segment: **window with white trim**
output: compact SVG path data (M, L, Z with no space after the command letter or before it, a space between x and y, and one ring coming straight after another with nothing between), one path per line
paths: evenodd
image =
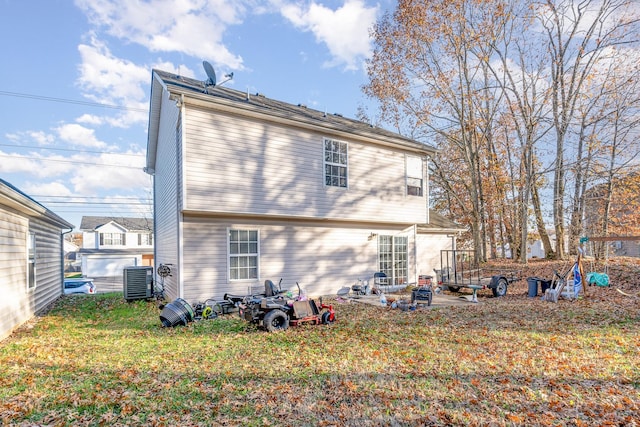
M408 283L408 236L403 236L381 235L378 240L378 249L379 271L385 273L391 284L398 285Z
M348 148L347 143L326 138L324 140L324 158L325 180L325 185L330 186L347 188L348 180Z
M139 233L138 236L138 245L141 246L145 246L152 245L152 233Z
M406 175L407 195L416 196L423 196L423 162L422 158L413 156L406 156Z
M27 289L30 290L36 288L36 237L35 233L29 231L27 238L27 261L28 265L27 276Z
M100 245L110 246L117 245L125 245L126 243L125 233L100 233Z
M230 229L228 237L229 247L229 276L230 280L249 280L258 278L259 252L259 234L257 230Z

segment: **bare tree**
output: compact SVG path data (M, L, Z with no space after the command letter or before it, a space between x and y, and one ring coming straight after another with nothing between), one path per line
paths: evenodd
M556 258L563 258L565 253L564 205L565 195L565 142L568 132L576 113L576 109L580 94L590 76L595 65L604 58L611 48L633 42L633 38L638 36L628 31L638 22L633 13L626 13L631 6L630 0L546 0L537 3L537 16L547 36L548 53L550 57L552 112L554 128L556 137L555 146L553 206L554 225L556 234Z
M495 26L504 19L504 5L502 1L453 0L437 0L426 2L402 0L393 15L385 15L372 32L376 49L368 65L369 83L364 87L365 93L379 100L386 117L390 117L397 129L410 117L409 124L418 128L426 141L438 140L457 153L466 174L466 182L458 188L467 192L463 209L468 219L475 248L481 260L486 259L485 230L486 213L484 180L487 139L491 137L489 121L494 117L491 111L495 104L489 101L482 63L478 55L486 53L495 39ZM434 178L447 169L436 158ZM455 192L447 176L442 176L442 184Z
M538 165L535 146L551 128L544 122L548 109L549 94L546 74L547 64L546 58L538 47L539 40L526 36L534 17L532 11L526 3L513 1L511 5L510 13L521 18L507 21L501 28L503 32L493 47L494 54L499 60L498 66L488 62L497 82L504 91L506 114L519 145L519 176L517 180L518 208L517 212L519 236L513 240L519 242L520 247L518 253L521 262L526 263L527 257L528 226L530 201L533 201L538 231L547 252L551 250L549 237L542 217L537 188L539 181L536 177Z

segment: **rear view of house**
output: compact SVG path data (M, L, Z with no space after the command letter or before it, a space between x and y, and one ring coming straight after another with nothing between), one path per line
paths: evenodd
M164 280L168 297L181 297L191 301L222 297L224 293L245 293L262 288L265 279L282 282L286 288L295 288L296 281L311 294L334 294L339 287L371 279L376 271L383 271L395 285L415 283L420 275L432 274L438 266L440 249L451 248L458 226L436 215L429 210L428 160L436 151L431 147L360 121L274 100L259 94L250 94L224 87L206 86L203 82L154 69L152 76L151 102L146 171L154 176L155 265L169 265L173 273Z
M0 179L0 265L0 290L2 297L0 301L0 339L7 337L11 332L60 297L63 292L63 234L72 230L73 226L4 180Z

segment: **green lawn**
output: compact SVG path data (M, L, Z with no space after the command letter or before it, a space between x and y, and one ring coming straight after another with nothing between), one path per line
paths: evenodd
M186 327L162 328L156 304L149 302L126 303L120 294L64 297L47 313L0 343L0 420L6 425L49 425L53 426L126 425L188 426L231 425L253 426L486 425L500 426L569 425L638 425L640 418L640 323L637 298L625 297L610 289L596 289L579 301L554 304L514 293L497 299L481 293L481 304L406 312L359 304L337 304L337 323L326 326L303 326L276 333L257 330L233 315L191 323Z

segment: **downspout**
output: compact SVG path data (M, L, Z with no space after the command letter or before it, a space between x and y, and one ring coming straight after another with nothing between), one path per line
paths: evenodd
M60 260L61 268L61 294L64 295L64 258L65 260L64 253L64 236L72 232L74 228L72 228L67 231L61 233L60 237L60 241L62 250L62 255L63 255Z
M417 224L413 224L414 238L414 282L416 286L419 284L418 265L418 255L417 228Z
M430 157L426 156L425 158L426 162L426 181L425 185L426 201L426 223L429 224L430 222L430 187L429 183L430 179L429 170L429 161Z
M184 186L186 181L185 173L184 160L186 158L185 147L185 121L184 119L186 111L184 94L181 94L181 101L179 117L180 122L180 148L181 152L178 164L179 171L177 171L179 176L178 190L182 198L177 214L178 218L177 231L177 257L178 265L177 290L179 298L184 298L184 273L181 268L184 266L183 239L184 216L183 213L187 199L186 190Z

